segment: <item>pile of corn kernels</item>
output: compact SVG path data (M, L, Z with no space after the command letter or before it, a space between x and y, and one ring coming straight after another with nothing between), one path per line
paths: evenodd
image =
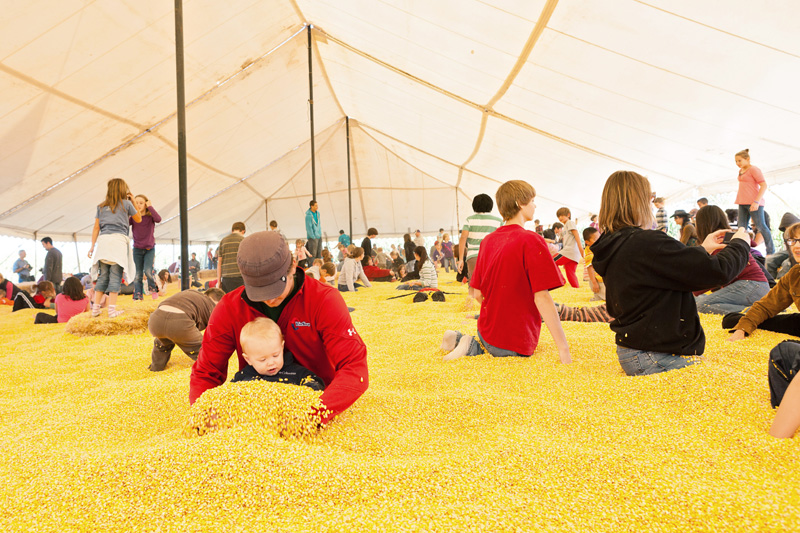
M475 531L537 530L580 531L791 531L800 524L800 485L797 466L800 439L776 440L766 434L772 418L766 376L768 351L786 336L761 331L739 344L728 344L718 316L702 316L708 340L704 364L651 377L625 378L616 362L613 335L606 324L563 323L575 363L563 366L545 327L533 358L466 358L442 363L441 336L447 328L475 334L477 321L466 316L465 288L439 273L447 301L414 303L410 297L393 300L395 283L380 283L344 296L369 353L370 388L355 405L326 428L302 439L282 436L269 424L232 424L201 436L186 437L184 427L192 425L188 388L191 360L176 349L165 372L149 372L150 334L78 337L65 333L63 324L33 326L34 312L0 309L0 444L2 448L0 525L6 530L152 530L287 531L436 530ZM316 395L305 387L270 386L264 402L281 402L281 414L300 412ZM580 289L563 288L553 292L554 300L575 305L592 305L585 281ZM119 305L133 309L145 305L121 296ZM239 369L232 357L229 377Z

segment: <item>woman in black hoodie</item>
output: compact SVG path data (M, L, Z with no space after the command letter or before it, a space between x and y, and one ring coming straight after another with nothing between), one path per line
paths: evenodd
M699 320L692 291L705 290L730 283L745 266L749 258L749 239L744 230L738 230L728 246L721 244L726 230L710 233L701 246L688 247L662 232L652 230L653 216L650 207L651 190L648 179L632 171L617 171L609 177L603 190L599 215L600 230L604 233L592 246L594 254L593 266L606 282L607 310L614 319L609 326L614 332L620 364L627 375L647 375L684 367L699 361L705 347L705 336ZM715 255L710 255L714 250L721 250Z

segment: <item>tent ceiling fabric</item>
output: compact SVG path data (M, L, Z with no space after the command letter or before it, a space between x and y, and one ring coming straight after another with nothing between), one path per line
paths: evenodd
M772 1L769 9L756 10L743 0L698 2L685 0L444 0L439 2L343 0L186 0L184 8L190 237L195 242L219 240L236 220L245 220L251 230L265 229L267 220L276 218L289 238L304 237L303 214L311 197L310 140L306 25L312 24L317 195L325 233L332 237L349 228L345 116L350 116L353 232L358 235L375 226L383 235L456 228L470 210L470 198L509 179L527 179L537 188L538 216L547 221L562 204L580 216L597 209L604 178L615 169L633 169L648 175L660 196L726 192L736 187L732 154L746 146L773 185L800 181L800 44L795 27L799 9L793 0ZM166 221L155 230L160 242L179 239L173 5L158 1L13 2L0 21L0 92L0 234L87 239L108 178L124 177L134 191L148 195ZM792 204L797 187L782 187L782 201Z

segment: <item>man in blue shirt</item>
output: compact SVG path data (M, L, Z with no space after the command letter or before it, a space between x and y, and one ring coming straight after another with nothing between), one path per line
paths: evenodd
M322 236L320 220L320 215L318 212L318 205L315 200L311 200L309 204L310 208L306 211L305 218L305 222L307 234L307 246L312 258L321 258L321 238Z
M351 240L350 236L345 233L344 230L340 230L339 234L338 242L342 244L346 247L350 245L351 241Z
M21 282L34 281L34 279L31 275L32 266L30 264L25 258L26 256L26 250L19 250L19 259L14 262L13 267L13 272L19 275L18 281Z

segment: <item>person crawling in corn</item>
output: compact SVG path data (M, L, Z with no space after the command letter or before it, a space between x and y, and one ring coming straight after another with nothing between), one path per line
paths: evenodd
M263 317L258 317L246 324L242 329L240 335L240 344L243 350L242 355L248 366L236 373L231 382L251 381L258 380L306 386L318 391L324 390L325 386L321 379L312 372L296 362L291 352L285 349L285 342L279 326L269 318Z
M227 293L214 309L204 334L201 350L191 372L189 400L193 404L205 391L223 384L226 379L229 358L236 352L240 371L247 367L240 335L245 325L259 317L267 317L277 323L283 335L286 349L292 353L296 361L319 377L326 386L320 398L326 409L317 412L323 425L350 407L368 389L367 348L353 325L345 302L338 290L332 286L309 279L293 260L287 244L277 232L264 231L249 235L242 240L237 255L237 263L245 285Z

